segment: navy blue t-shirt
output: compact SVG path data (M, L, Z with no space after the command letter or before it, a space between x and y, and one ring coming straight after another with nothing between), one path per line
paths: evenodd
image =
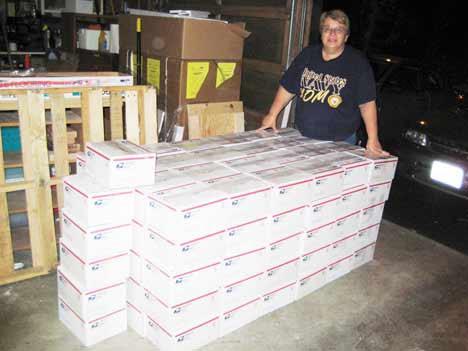
M297 127L302 134L308 137L323 140L344 140L356 132L360 123L360 114L359 105L376 99L376 92L374 76L370 64L361 52L349 46L345 46L343 53L338 57L329 61L325 61L322 56L322 45L308 46L297 56L280 81L281 85L289 92L297 95L295 122Z

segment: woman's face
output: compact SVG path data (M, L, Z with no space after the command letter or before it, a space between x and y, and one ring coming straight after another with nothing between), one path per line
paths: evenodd
M347 31L345 26L334 20L330 18L326 18L323 23L321 30L321 38L324 48L331 50L338 51L343 49L345 45L348 35Z

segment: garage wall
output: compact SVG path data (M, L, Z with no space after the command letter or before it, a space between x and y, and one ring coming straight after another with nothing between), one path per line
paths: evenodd
M314 0L197 0L193 1L183 0L167 0L167 6L171 9L195 9L209 11L215 14L220 18L233 22L240 21L246 23L246 29L252 33L245 41L244 55L243 76L241 88L241 98L244 102L246 119L246 129L253 129L259 126L262 117L267 112L276 92L279 79L291 60L299 53L302 48L308 45L311 27L312 11ZM292 28L292 36L289 35Z

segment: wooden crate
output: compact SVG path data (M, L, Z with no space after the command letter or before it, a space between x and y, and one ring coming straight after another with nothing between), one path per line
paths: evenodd
M152 143L157 142L156 107L156 93L154 88L143 86L120 86L99 88L60 88L36 90L0 90L0 111L16 111L17 118L13 117L0 120L0 126L19 126L22 146L21 154L8 155L2 151L2 141L0 132L0 285L6 284L46 274L57 267L57 252L54 208L61 209L63 205L62 178L69 174L69 162L73 162L74 155L68 155L67 134L67 124L81 124L83 145L88 141L104 141L104 107L110 107L110 139L119 139L124 138L138 144ZM8 200L18 198L18 192L24 192L25 208L29 230L29 241L32 259L32 267L14 271L14 251L10 226L10 214L20 210L15 202L9 204ZM23 167L24 181L7 182L5 178L5 168L12 166ZM46 124L51 124L53 132L53 154L47 149ZM67 110L71 108L80 109L81 113L78 119L67 120ZM55 167L54 177L50 173L50 163Z

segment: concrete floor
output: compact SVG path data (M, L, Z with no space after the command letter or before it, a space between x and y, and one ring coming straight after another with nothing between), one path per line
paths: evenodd
M203 348L208 351L255 350L348 350L447 351L468 350L468 257L385 220L382 224L374 261L297 302L257 320L251 324ZM57 319L56 275L52 275L0 288L0 350L19 351L31 351L80 350L84 349L66 328ZM130 330L88 349L99 351L114 350L155 350L154 346Z

